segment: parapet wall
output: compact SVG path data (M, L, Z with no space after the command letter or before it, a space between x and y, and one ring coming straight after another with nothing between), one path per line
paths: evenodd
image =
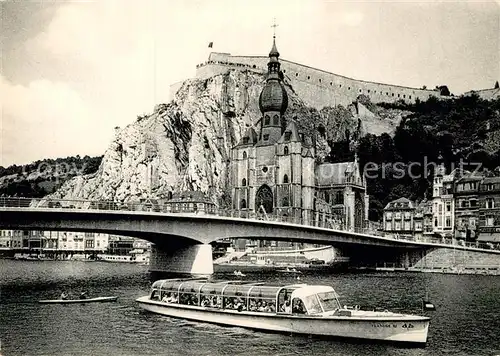
M361 94L368 96L373 103L386 102L393 102L400 100L410 103L414 102L417 98L423 101L432 96L440 97L439 91L414 88L357 80L281 59L282 70L287 80L292 86L300 98L313 107L320 109L325 106L348 105L354 101ZM205 79L211 76L225 73L230 69L251 70L262 73L266 72L268 57L262 56L232 56L228 53L211 53L207 62L197 66L196 77L200 79Z

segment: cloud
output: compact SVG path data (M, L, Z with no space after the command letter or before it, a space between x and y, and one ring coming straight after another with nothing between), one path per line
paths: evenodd
M93 130L94 124L99 121L99 117L88 108L77 92L64 83L54 83L47 80L35 80L25 86L13 84L0 75L0 91L6 100L0 104L2 108L2 141L0 165L5 166L15 163L26 163L36 159L61 156L63 151L65 155L74 155L88 151L88 140L97 139L107 135L94 130L94 136L81 135Z

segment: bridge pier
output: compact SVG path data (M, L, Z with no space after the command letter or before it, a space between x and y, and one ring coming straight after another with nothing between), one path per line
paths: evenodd
M213 269L212 246L209 244L197 244L193 245L176 246L154 245L152 247L150 262L150 271L155 272L162 272L197 275L208 275L213 274Z

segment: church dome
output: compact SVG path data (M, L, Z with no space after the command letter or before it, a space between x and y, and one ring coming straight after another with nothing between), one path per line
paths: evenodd
M273 111L279 111L282 115L286 111L288 104L288 97L285 89L282 83L278 80L269 80L264 87L260 95L259 100L259 106L262 113Z

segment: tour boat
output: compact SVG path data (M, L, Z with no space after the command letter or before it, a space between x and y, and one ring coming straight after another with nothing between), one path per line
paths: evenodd
M112 296L110 297L101 297L82 299L66 299L44 300L39 300L38 303L43 304L64 304L83 303L104 302L111 302L116 301L118 297L116 296Z
M341 305L334 289L330 286L301 284L285 285L270 285L259 282L231 281L210 282L206 280L180 279L165 279L154 282L149 295L136 299L140 307L148 311L168 316L218 324L279 332L376 340L426 344L430 318L423 316L395 313L387 311L364 311L357 307L351 308Z

